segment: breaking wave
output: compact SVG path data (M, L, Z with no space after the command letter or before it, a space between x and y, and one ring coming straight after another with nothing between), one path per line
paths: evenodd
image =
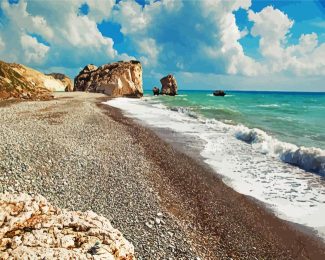
M170 108L169 109L169 110L181 113L186 115L192 118L198 119L199 117L198 115L189 108L183 107L172 107Z
M280 107L280 105L276 104L264 104L260 105L256 105L256 107L260 107L271 108Z
M251 144L256 149L262 153L271 155L280 158L283 162L291 164L303 169L307 171L314 172L322 176L325 176L325 151L321 149L313 147L299 147L293 144L288 143L280 141L273 137L269 135L265 132L257 128L251 129L242 125L238 125L240 126L236 126L235 135L237 139L244 141Z

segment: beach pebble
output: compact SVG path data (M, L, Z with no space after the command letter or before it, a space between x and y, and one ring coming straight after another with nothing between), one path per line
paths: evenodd
M152 224L151 224L148 222L146 222L145 225L149 228L151 229L153 227Z

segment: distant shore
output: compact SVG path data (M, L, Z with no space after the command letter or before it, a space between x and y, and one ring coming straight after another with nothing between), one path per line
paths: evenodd
M58 206L76 210L92 210L110 219L114 227L120 230L127 239L134 244L138 259L194 259L198 257L202 259L299 259L325 259L325 244L306 232L301 232L293 225L277 218L263 207L249 198L234 191L225 185L211 169L165 141L150 129L144 127L123 115L121 111L101 103L108 99L106 95L74 92L75 93L55 93L56 99L44 102L25 102L0 104L0 135L4 137L0 144L0 171L1 191L39 193Z

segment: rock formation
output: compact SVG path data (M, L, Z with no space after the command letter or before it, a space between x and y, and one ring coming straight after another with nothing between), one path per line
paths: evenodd
M213 92L213 95L216 96L224 96L227 94L222 90L217 90Z
M110 96L116 97L118 96L139 97L143 95L142 82L142 67L140 61L134 61L124 62L120 61L115 63L107 64L97 67L91 64L86 66L78 75L74 81L74 91L82 91L97 92L104 93Z
M77 212L62 210L49 204L45 198L39 195L32 197L25 194L0 194L0 259L115 259L126 260L135 259L133 246L126 240L118 230L114 229L106 218L99 216L91 211L83 212Z
M169 95L172 96L177 95L177 84L176 80L174 76L169 74L161 79L160 80L162 86L161 90L161 94L165 95Z
M31 99L47 99L52 98L51 91L64 91L65 86L63 85L61 81L55 79L40 72L20 64L8 63L0 61L0 99L16 98Z
M153 94L158 96L160 94L159 89L158 87L154 87L153 90Z
M61 81L63 84L65 88L64 91L67 92L72 92L73 90L73 84L71 79L65 75L60 73L51 73L46 75L51 76L56 79Z

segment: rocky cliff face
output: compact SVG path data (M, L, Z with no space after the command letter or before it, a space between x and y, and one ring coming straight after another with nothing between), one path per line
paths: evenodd
M128 260L135 259L133 246L125 239L119 231L113 228L108 220L90 211L86 212L73 212L60 209L49 204L43 196L36 196L32 197L25 194L0 194L0 259L113 259Z
M86 66L79 74L74 81L74 91L84 91L105 93L106 94L113 97L120 96L139 97L143 95L142 82L142 67L140 61L131 61L127 62L119 62L108 64L103 65L97 68L97 67L91 64Z
M0 99L14 98L35 99L47 99L52 98L51 91L64 91L65 86L62 83L62 82L35 70L20 64L8 63L0 61Z
M174 76L169 74L161 79L160 80L162 86L161 90L161 94L165 95L169 95L172 96L177 95L177 90L178 88L176 80Z
M72 92L73 90L73 84L71 79L65 75L60 73L51 73L46 75L51 76L55 79L60 80L63 84L65 88L65 92Z

